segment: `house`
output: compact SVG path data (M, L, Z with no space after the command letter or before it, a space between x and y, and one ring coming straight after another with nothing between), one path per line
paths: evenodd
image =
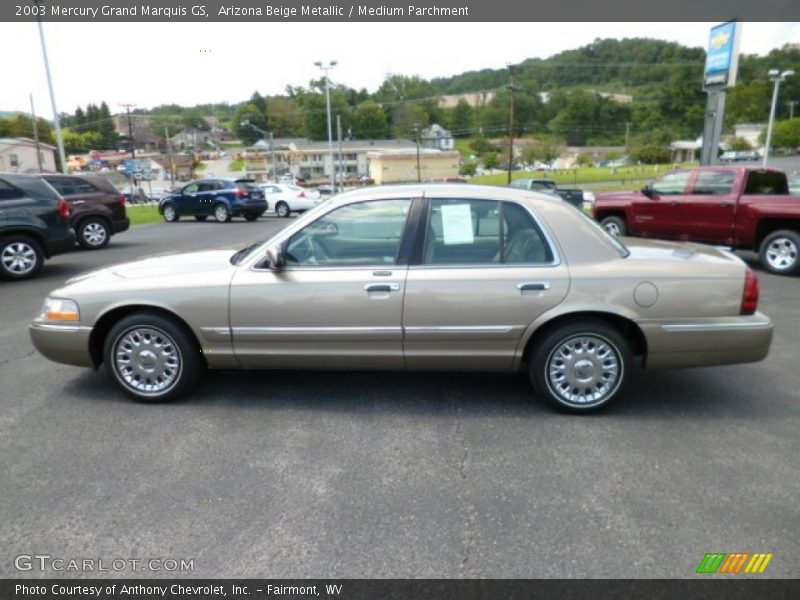
M453 150L455 146L452 133L448 130L437 124L433 124L421 132L421 145L426 148L431 148L441 150Z
M37 159L37 141L27 138L0 138L0 172L32 173L37 172L57 172L56 163L56 147L39 142Z
M460 153L456 151L443 151L426 148L421 148L418 153L416 148L407 150L395 150L371 151L366 154L369 161L369 176L377 184L383 184L422 181L459 176Z

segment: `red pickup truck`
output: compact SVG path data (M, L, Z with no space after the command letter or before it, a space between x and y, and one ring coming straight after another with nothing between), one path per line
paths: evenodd
M638 192L625 192L597 194L593 209L594 216L610 234L619 236L630 235L706 243L757 251L764 268L773 273L786 275L800 273L800 196L790 196L786 175L778 170L730 166L712 166L671 171Z

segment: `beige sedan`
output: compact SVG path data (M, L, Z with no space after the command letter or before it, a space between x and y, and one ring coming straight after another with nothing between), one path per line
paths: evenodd
M103 363L122 390L142 401L170 400L191 390L205 369L264 368L421 369L527 371L538 395L559 409L581 413L600 408L620 394L633 368L691 367L760 361L769 353L773 327L769 318L757 312L758 284L754 274L740 259L725 251L701 245L612 238L583 213L555 197L510 188L435 184L368 188L343 194L314 208L271 239L239 251L209 251L158 257L105 268L73 279L47 297L41 314L29 328L36 349L54 361L97 369Z

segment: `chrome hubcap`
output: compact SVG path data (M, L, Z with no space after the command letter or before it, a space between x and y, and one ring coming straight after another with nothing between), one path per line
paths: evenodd
M174 219L175 215L175 211L173 207L169 206L166 206L164 210L164 215L166 219L170 221Z
M105 227L101 224L96 222L93 222L86 225L83 229L83 239L89 244L93 246L101 245L105 240L107 235Z
M222 221L226 220L228 214L227 209L223 206L218 206L215 211L215 217L218 221Z
M796 262L798 258L798 249L795 243L790 238L775 238L769 245L767 249L766 256L767 261L771 267L777 270L782 270L792 267Z
M158 395L170 389L176 382L180 374L182 362L180 353L174 341L164 331L151 327L137 327L126 332L119 338L115 348L114 358L117 375L127 386L142 394L149 395Z
M607 232L613 236L618 237L622 234L619 227L616 223L612 222L608 222L604 225Z
M22 242L16 242L8 245L4 248L0 257L4 268L8 271L17 274L24 274L30 272L36 266L37 258L35 250L29 244Z
M611 396L619 385L622 370L620 358L617 349L607 340L597 335L580 335L566 340L553 351L547 361L547 378L550 389L565 403L576 405L587 405L599 403Z
M284 204L282 204L278 206L278 215L282 217L288 216L289 212L288 207Z

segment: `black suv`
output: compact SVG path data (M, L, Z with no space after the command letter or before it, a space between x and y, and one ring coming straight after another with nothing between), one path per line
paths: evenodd
M28 175L0 173L0 278L18 280L32 277L41 269L44 259L71 250L75 242L75 234L69 223L69 208L67 202L39 175Z
M93 175L72 175L46 174L42 177L68 202L70 210L70 222L75 230L78 243L86 249L100 249L107 245L112 235L127 230L131 224L126 213L126 199L107 179Z

